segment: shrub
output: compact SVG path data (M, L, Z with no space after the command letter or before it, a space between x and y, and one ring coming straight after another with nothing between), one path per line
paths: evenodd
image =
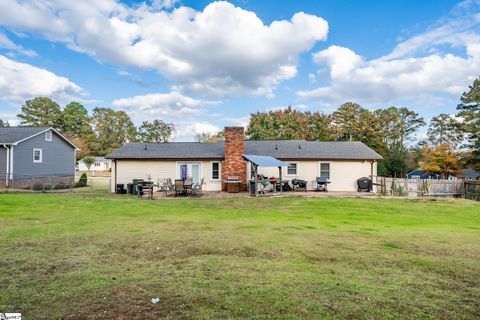
M75 183L74 187L77 188L86 187L87 185L87 183L88 179L86 174L84 172L80 177L78 182Z

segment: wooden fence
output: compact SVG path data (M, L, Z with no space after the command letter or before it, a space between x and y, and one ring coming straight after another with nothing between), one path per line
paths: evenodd
M434 196L445 197L462 197L465 191L464 182L463 180L437 180L407 179L397 178L377 177L376 182L377 192L381 194L388 195L418 197L430 197Z
M464 192L464 197L467 199L475 200L480 201L480 181L467 181L466 183L465 181Z

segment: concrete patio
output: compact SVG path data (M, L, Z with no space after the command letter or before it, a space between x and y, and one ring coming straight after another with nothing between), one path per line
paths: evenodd
M278 192L274 193L260 194L259 197L281 197L290 196L313 197L355 197L370 198L380 196L376 193L372 192L350 192L332 191L328 192L304 191L292 191L290 192L284 192L282 193ZM247 197L253 197L247 192L232 193L224 192L216 192L206 191L199 195L177 196L170 194L166 197L164 192L155 192L153 199L164 199L166 198L171 199L194 198L224 198Z

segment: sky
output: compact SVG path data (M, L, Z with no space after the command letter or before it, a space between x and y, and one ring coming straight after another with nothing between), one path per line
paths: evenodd
M480 0L453 1L439 0L355 1L351 0L283 1L277 0L183 1L169 0L130 1L110 0L0 0L0 118L17 125L16 115L25 101L37 96L50 97L63 106L72 101L79 101L90 111L97 107L109 107L127 112L137 125L146 120L160 119L174 123L176 130L174 141L191 141L196 133L208 132L214 134L227 125L247 125L250 114L259 111L277 110L290 105L299 110L330 112L345 102L353 101L371 110L393 106L404 106L416 111L427 120L440 113L454 113L460 96L480 73Z

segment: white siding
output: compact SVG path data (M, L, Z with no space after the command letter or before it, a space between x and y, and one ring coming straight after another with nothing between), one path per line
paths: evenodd
M177 178L177 164L183 160L173 161L147 160L143 161L133 160L117 160L117 179L116 183L122 183L124 184L131 183L133 179L146 179L150 176L155 183L159 180L169 178L173 180ZM221 180L216 181L211 179L211 161L186 161L189 162L196 162L201 163L201 178L204 178L205 185L203 186L203 190L208 191L221 191ZM115 164L113 161L112 166L112 178L115 174ZM116 187L112 185L112 191L113 193Z
M297 162L297 175L286 175L286 168L283 168L282 173L284 179L291 180L296 178L307 181L307 187L310 191L316 187L315 179L319 175L320 171L319 164L325 162L330 163L330 183L328 187L330 191L357 191L356 180L362 177L369 177L371 174L371 165L369 161L326 161L319 160L299 161L286 161L287 162ZM159 179L169 178L175 179L177 174L177 163L183 160L169 161L151 160L147 161L129 160L117 160L117 183L129 183L134 179L147 179L149 175L155 183ZM204 191L221 191L221 180L216 181L211 179L211 161L191 161L192 162L201 162L201 178L205 179ZM263 174L268 177L274 176L279 177L278 168L259 168L259 173ZM113 161L112 166L112 177L115 173L115 164ZM374 177L376 174L377 164L374 162ZM112 183L112 193L115 188L114 183Z
M331 161L327 160L309 161L300 161L294 160L290 161L286 160L285 162L297 162L297 175L286 175L286 168L281 169L283 178L287 180L298 179L307 180L307 187L310 191L316 187L315 178L320 175L320 163L330 163L330 179L331 183L328 185L329 191L357 191L357 187L356 180L364 176L369 177L371 174L371 164L367 161ZM279 175L278 168L259 168L259 173L269 177L273 176L278 177ZM377 164L374 162L374 177L376 174Z

